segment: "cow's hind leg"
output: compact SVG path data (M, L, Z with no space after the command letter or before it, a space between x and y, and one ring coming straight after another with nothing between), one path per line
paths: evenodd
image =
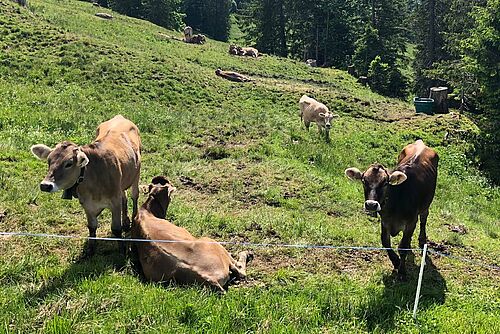
M124 232L128 232L130 230L130 226L131 222L128 216L128 205L127 201L126 192L124 191L122 195L122 202L121 206L122 212L122 228Z
M422 248L424 247L425 243L427 243L426 227L427 219L427 218L429 214L429 210L428 209L426 210L420 214L420 224L419 239L418 237L419 243L419 247Z
M230 269L232 276L239 280L242 280L246 279L246 270L248 262L250 262L253 258L253 253L250 251L243 251L238 254L238 261L234 261L232 264Z
M400 264L400 260L398 256L395 252L391 247L390 235L386 228L385 228L383 224L382 223L381 236L381 240L383 247L387 249L387 252L390 259L393 265L396 270L399 268Z
M139 182L140 174L139 171L136 177L131 186L131 196L133 204L132 220L133 219L136 217L138 210L139 187Z

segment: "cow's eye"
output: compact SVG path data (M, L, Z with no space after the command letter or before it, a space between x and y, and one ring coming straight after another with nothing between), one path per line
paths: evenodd
M69 160L71 161L67 161L65 164L64 168L65 168L67 169L72 167L73 165L73 161Z

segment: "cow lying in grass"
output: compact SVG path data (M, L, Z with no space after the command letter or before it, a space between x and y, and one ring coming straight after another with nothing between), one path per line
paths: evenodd
M139 194L138 182L140 174L141 156L140 151L141 143L138 129L135 124L119 115L99 125L95 141L88 145L80 146L68 141L57 144L54 149L42 144L31 146L32 153L40 159L48 161L48 174L39 186L42 191L51 193L64 190L63 198L70 199L74 196L78 198L86 213L89 232L90 237L95 237L98 224L97 217L105 208L110 208L112 215L111 230L116 237L121 237L122 231L130 229L130 221L127 215L127 201L125 190L131 187L131 195L133 202L133 218L137 213L137 201ZM87 255L92 255L95 251L95 240L90 240L88 244Z
M303 95L299 101L299 108L300 106L299 114L307 130L309 130L310 124L314 121L317 125L320 134L324 128L326 140L329 141L329 131L331 127L331 122L334 117L338 117L338 115L332 114L329 110L325 105L306 95Z
M196 283L204 285L223 293L233 279L244 279L246 275L246 264L253 257L249 251L240 252L238 262L218 243L214 240L209 238L195 238L186 229L177 226L164 219L171 199L171 194L175 189L164 176L156 176L149 186L149 193L146 201L139 210L138 216L134 219L131 232L132 238L139 239L179 241L177 242L136 242L135 246L144 275L148 280L158 282L173 281L180 284L189 284Z
M380 213L381 219L381 239L383 247L388 249L388 255L398 273L399 279L406 279L405 257L409 251L405 250L411 248L411 239L420 216L420 223L419 246L422 248L426 242L426 224L430 206L433 200L436 188L438 161L438 156L436 152L425 145L422 140L418 140L414 143L407 145L400 154L398 158L398 163L395 169L391 171L379 164L373 164L363 173L356 168L349 168L345 170L346 176L354 180L359 180L363 183L365 198L364 206L367 211ZM391 248L391 242L390 238L395 236L403 230L403 236L399 245L400 258Z
M215 72L216 75L231 81L238 82L249 82L253 81L252 79L246 76L236 72L230 71L224 71L218 68Z
M243 47L234 45L230 45L229 48L229 54L233 55L246 56L257 58L259 55L259 53L257 49L252 47Z
M193 30L192 27L188 26L187 25L184 29L184 40L186 43L199 44L204 44L206 41L206 36L202 34L193 34Z

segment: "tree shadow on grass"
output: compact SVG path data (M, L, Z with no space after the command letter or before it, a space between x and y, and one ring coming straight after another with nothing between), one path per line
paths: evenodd
M384 287L382 294L374 294L369 297L369 301L361 308L359 317L365 320L369 331L377 330L383 332L387 332L394 329L395 325L396 316L399 311L404 310L411 312L413 308L417 284L418 280L419 268L415 263L415 259L413 254L408 254L407 261L408 280L404 282L398 281L395 273L384 275L383 279ZM421 292L421 296L418 308L419 311L432 307L434 305L440 305L444 303L447 289L446 282L433 263L431 258L428 255L424 269Z
M73 261L65 271L61 275L51 278L38 289L25 292L24 297L27 304L35 304L54 294L60 294L61 291L73 288L77 286L83 281L87 279L96 279L101 276L112 271L123 271L127 266L128 261L126 256L119 251L116 242L97 243L97 249L95 255L88 257L85 256L85 251L87 248L87 241L79 257Z

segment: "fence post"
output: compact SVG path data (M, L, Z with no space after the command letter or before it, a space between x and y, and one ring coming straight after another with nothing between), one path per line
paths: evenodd
M427 249L427 244L424 244L422 255L422 257L419 274L418 281L415 298L413 313L413 319L416 319L416 315L420 296L421 285L423 276L423 272L425 264L426 255Z

